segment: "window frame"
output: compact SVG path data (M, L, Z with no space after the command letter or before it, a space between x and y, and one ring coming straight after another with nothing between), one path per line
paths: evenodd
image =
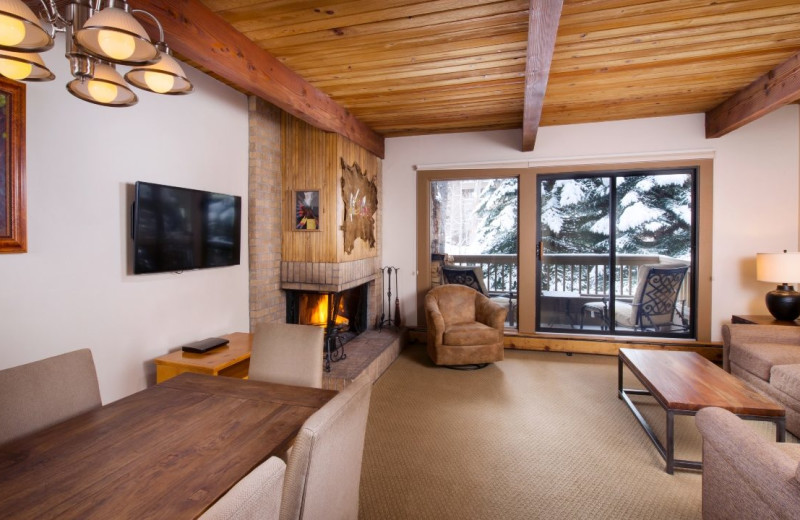
M665 160L601 162L506 168L498 167L483 169L417 170L417 327L425 328L424 297L431 286L430 233L430 181L435 180L453 180L469 178L519 177L518 290L518 335L544 338L556 336L569 339L608 342L629 341L633 336L572 334L541 332L535 331L536 287L537 187L537 176L541 174L574 174L584 172L648 169L697 168L696 219L697 246L696 257L696 308L691 309L695 320L695 339L663 338L640 336L652 343L711 342L712 287L711 282L713 245L712 241L713 219L713 158L688 158L675 160Z

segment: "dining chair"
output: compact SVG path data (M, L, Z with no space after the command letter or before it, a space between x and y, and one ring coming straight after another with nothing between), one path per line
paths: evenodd
M324 331L322 327L281 323L262 323L257 326L253 338L248 379L298 386L322 388L324 351Z
M17 438L65 420L102 405L96 371L90 349L81 349L0 371L0 444Z
M282 492L285 477L286 465L280 458L273 456L250 472L238 482L224 495L198 518L202 520L274 520L279 518Z
M372 386L369 376L364 374L348 385L307 420L298 433L289 456L281 504L281 520L312 520L324 518L328 520L350 520L358 518L359 489L366 425Z

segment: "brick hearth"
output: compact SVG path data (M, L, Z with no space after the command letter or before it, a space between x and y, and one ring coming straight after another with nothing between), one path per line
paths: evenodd
M384 329L366 331L345 345L346 359L340 362L331 363L331 372L323 374L323 389L341 390L361 374L367 373L373 384L398 356L405 343L405 334L403 330Z

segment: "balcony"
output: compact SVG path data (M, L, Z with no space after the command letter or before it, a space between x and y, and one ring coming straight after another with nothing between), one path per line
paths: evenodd
M579 329L583 317L585 330L600 330L603 325L600 315L582 316L584 304L593 301L601 301L609 296L611 287L611 274L607 255L591 254L545 254L542 259L541 290L539 301L541 308L541 323L544 328L563 329ZM454 265L478 266L482 269L487 290L491 296L511 296L512 303L507 324L514 327L517 319L512 315L517 312L518 276L517 254L490 254L486 255L452 255ZM617 254L616 259L614 293L617 299L631 301L635 293L639 274L639 266L647 264L686 265L686 260L661 255ZM686 319L689 313L690 291L690 276L686 275L678 297L679 313L677 319Z

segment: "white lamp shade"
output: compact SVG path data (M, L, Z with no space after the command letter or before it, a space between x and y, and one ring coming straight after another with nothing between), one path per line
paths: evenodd
M152 63L158 59L159 53L141 24L129 13L122 9L116 8L106 8L98 12L88 19L81 30L77 31L75 38L80 47L94 56L117 63L128 65L142 65Z
M161 94L177 95L190 93L193 89L191 82L187 79L185 74L177 60L165 52L162 52L160 60L154 64L139 68L134 68L125 75L125 79L133 85L142 89Z
M120 75L112 66L98 62L94 67L94 75L88 79L74 79L67 86L68 91L80 99L100 105L114 107L125 107L135 105L138 101L136 95L129 89Z
M56 77L46 66L38 53L21 53L9 51L0 51L0 74L15 80L26 81L47 81L52 80Z
M31 9L20 0L0 0L0 49L23 52L43 52L53 47L54 43L53 39L44 29Z
M790 283L800 282L800 252L785 252L783 253L758 253L756 259L757 281L779 283Z

